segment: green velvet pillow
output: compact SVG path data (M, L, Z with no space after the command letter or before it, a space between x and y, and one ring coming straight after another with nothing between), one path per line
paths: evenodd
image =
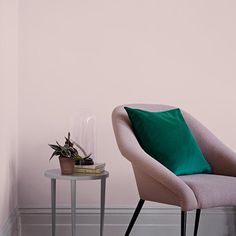
M133 108L125 107L132 125L133 130L139 143L146 153L147 153L177 175L187 175L201 173L213 173L210 166L204 157L195 139L185 121L180 110L181 109L174 109L162 112L151 112Z

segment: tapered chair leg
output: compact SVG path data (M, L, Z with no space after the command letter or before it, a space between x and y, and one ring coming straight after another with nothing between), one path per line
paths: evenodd
M136 220L145 201L142 199L140 199L133 215L128 227L126 231L125 236L128 236L130 233Z
M186 236L186 226L187 216L187 212L185 211L181 211L181 236Z
M197 236L199 223L201 211L201 209L197 209L196 212L195 222L194 231L194 236Z

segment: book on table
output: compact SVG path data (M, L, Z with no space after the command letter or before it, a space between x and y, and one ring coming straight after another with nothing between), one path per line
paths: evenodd
M102 173L104 171L105 167L105 163L95 163L92 165L75 165L74 171L77 173Z

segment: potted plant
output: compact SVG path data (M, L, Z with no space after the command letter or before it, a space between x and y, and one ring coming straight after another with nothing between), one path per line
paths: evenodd
M93 160L90 158L91 154L87 155L87 154L83 148L78 144L70 139L70 132L68 132L68 136L64 138L66 139L64 146L61 146L56 140L56 145L52 144L48 144L54 151L51 156L49 160L50 160L55 156L59 156L59 160L62 174L73 174L74 172L74 167L75 163L78 164L93 164ZM84 157L81 156L76 148L74 148L74 143L79 149L79 150L83 153Z

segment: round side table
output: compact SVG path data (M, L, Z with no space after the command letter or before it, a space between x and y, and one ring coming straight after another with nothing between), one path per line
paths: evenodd
M53 170L48 170L44 172L45 177L47 177L51 179L51 199L52 221L52 236L55 236L56 216L56 180L65 180L70 181L71 187L71 208L72 230L72 236L76 236L76 181L87 180L101 180L101 189L100 210L100 236L103 236L104 222L105 199L106 178L109 176L109 172L105 171L100 174L84 174L76 173L72 175L62 175L60 169L51 169Z

